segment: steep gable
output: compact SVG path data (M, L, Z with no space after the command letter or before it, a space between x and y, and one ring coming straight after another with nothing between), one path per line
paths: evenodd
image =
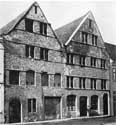
M85 15L74 21L70 23L55 30L56 33L59 39L63 44L67 45L69 44L71 40L75 40L76 41L75 37L76 38L77 37L81 37L81 34L78 33L81 31L85 32L87 31L88 33L92 33L96 35L98 35L100 40L97 41L100 41L100 47L103 47L104 49L104 43L98 27L95 20L93 15L91 11L89 11L89 12L85 14ZM87 24L89 19L93 21L94 23L93 22L94 31L92 28L92 30L88 28L89 27L85 24ZM80 42L79 40L78 42Z
M38 23L41 22L46 23L48 26L48 31L47 31L49 36L52 36L57 38L52 28L50 22L49 24L43 12L37 2L34 2L27 10L23 12L16 18L10 22L2 28L0 30L0 35L3 36L1 35L6 35L12 31L12 30L17 29L25 30L25 20L26 18L31 20L35 21L34 24L33 29L34 27L34 32L37 33L38 33L40 29L39 28L40 24Z

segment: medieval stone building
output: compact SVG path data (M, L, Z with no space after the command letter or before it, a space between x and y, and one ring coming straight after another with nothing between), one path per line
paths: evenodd
M24 12L15 19L0 30L0 34L2 38L2 43L4 47L4 104L3 109L4 121L8 123L17 122L23 122L36 121L50 119L55 119L76 118L81 117L104 116L110 116L109 79L109 57L105 49L105 45L94 18L91 12L89 12L85 15L74 21L54 31L53 30L50 23L47 20L39 5L35 2L30 7L27 11Z

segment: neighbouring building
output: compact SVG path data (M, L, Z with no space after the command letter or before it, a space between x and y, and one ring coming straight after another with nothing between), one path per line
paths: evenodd
M106 49L106 50L108 53L110 57L110 88L111 92L110 93L110 99L111 97L110 101L111 99L110 105L111 103L111 114L112 116L116 116L116 45L111 44L109 43L105 43Z
M4 122L8 123L36 121L50 119L55 119L76 118L81 117L104 116L110 116L110 99L109 76L109 56L106 51L105 47L104 42L98 28L94 18L91 12L89 12L85 15L74 21L54 31L45 16L38 4L35 1L29 8L28 10L24 12L15 19L9 23L0 30L1 42L2 46L0 47L4 53L3 59L4 70L0 70L4 76L4 81L3 79L0 81L3 88L0 92L5 94L0 96L4 101L0 106L2 105L0 112L4 118Z

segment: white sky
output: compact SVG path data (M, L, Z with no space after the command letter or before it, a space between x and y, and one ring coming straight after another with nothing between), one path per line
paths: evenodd
M82 1L76 0L36 0L40 6L48 20L51 24L53 28L54 29L55 29L78 18L78 17L82 16L90 10L91 10L94 16L101 33L103 38L105 42L110 42L108 43L116 44L116 2L115 0L111 1L104 1L92 0L94 1L80 0ZM0 28L16 17L30 6L34 1L35 0L19 0L21 1L15 0L12 1L10 0L5 1L7 0L2 1L0 0Z

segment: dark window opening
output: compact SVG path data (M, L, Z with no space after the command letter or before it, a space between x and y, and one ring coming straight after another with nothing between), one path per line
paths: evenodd
M112 77L114 78L112 78L115 83L116 81L116 69L114 67L112 70Z
M96 89L96 79L91 79L91 89Z
M74 95L71 95L67 96L67 105L68 111L75 111L75 104L76 96Z
M33 32L33 20L27 19L25 19L25 30L29 32Z
M34 99L28 99L28 110L29 114L31 112L36 112L36 99L32 98Z
M35 14L37 14L37 6L35 6Z
M26 71L26 85L34 85L34 71L30 70Z
M85 66L85 56L80 56L80 64L81 66Z
M93 95L92 97L91 95L91 109L96 110L98 109L98 96L97 95Z
M104 69L105 69L105 65L106 61L107 60L101 59L101 68Z
M91 65L92 67L96 67L96 58L92 57L91 58Z
M97 46L97 36L96 35L92 35L92 45Z
M81 89L85 89L85 84L86 78L79 78L79 88Z
M61 87L61 74L60 73L56 73L54 76L54 87Z
M89 19L89 27L92 28L92 21L93 20Z
M40 33L46 35L47 35L47 24L42 22L40 22Z
M42 48L40 48L40 59L48 61L48 49Z
M34 58L34 46L32 46L26 45L26 57L30 58Z
M48 86L48 76L47 72L43 72L42 74L41 72L41 82L42 86Z
M73 77L71 76L67 76L67 88L74 88L73 83Z
M15 71L13 70L9 72L9 81L11 85L19 85L19 71Z
M101 82L101 88L102 90L106 90L106 80L102 79Z
M67 54L67 64L73 64L73 54Z
M86 43L87 45L88 41L88 33L84 32L82 32L82 43Z

